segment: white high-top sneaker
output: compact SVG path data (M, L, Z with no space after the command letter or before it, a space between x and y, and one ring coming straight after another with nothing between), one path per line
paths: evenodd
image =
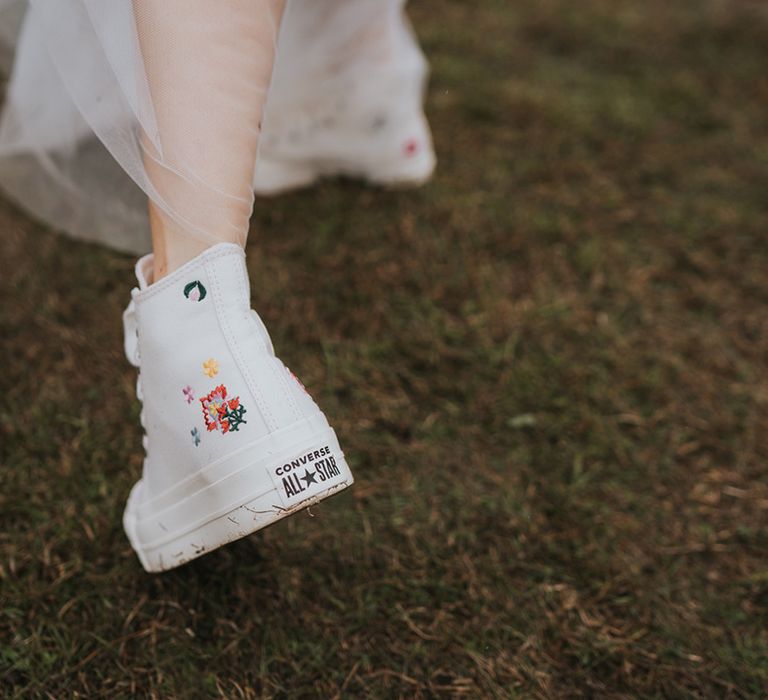
M426 63L422 60L422 72L370 74L368 82L353 80L336 87L335 93L317 97L311 104L294 103L280 104L279 98L267 104L266 127L260 143L253 185L256 195L268 196L311 185L322 177L341 175L360 178L372 184L388 187L418 186L431 178L436 162L430 130L422 108L422 95Z
M334 432L301 383L275 355L268 333L258 315L250 307L249 283L243 250L238 245L223 243L209 249L168 276L151 285L153 256L145 256L135 265L139 288L132 290L132 300L124 315L126 355L141 370L136 391L143 404L141 416L146 454L142 477L132 488L124 514L124 528L146 571L154 572L171 569L231 541L247 535L350 486L354 481Z

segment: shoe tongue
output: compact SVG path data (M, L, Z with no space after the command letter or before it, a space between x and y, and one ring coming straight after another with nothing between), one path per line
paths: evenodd
M148 254L138 260L135 266L135 274L139 285L139 289L143 291L152 284L153 278L153 261L153 254Z

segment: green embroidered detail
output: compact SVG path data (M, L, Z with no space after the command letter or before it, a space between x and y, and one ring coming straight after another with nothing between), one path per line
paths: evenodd
M230 407L225 408L224 417L227 421L229 425L229 431L239 431L239 426L243 423L248 423L242 417L246 411L245 407L242 404L233 409L228 408Z
M200 281L196 280L187 284L184 288L183 292L185 297L193 301L201 301L207 296L207 291L203 284Z

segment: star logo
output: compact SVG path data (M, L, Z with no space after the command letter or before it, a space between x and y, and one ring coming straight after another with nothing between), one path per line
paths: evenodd
M306 468L304 475L299 478L304 481L307 487L312 483L316 483L316 472L309 472Z

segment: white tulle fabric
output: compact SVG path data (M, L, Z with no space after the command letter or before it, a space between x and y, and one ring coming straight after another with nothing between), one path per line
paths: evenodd
M146 252L150 245L145 193L160 214L186 233L206 242L245 241L253 200L251 185L263 123L264 139L306 127L319 106L341 98L356 85L369 85L381 76L409 75L423 70L423 61L403 13L404 0L289 0L283 10L283 0L35 0L0 0L0 70L11 76L0 121L0 188L12 199L54 228L129 252Z

